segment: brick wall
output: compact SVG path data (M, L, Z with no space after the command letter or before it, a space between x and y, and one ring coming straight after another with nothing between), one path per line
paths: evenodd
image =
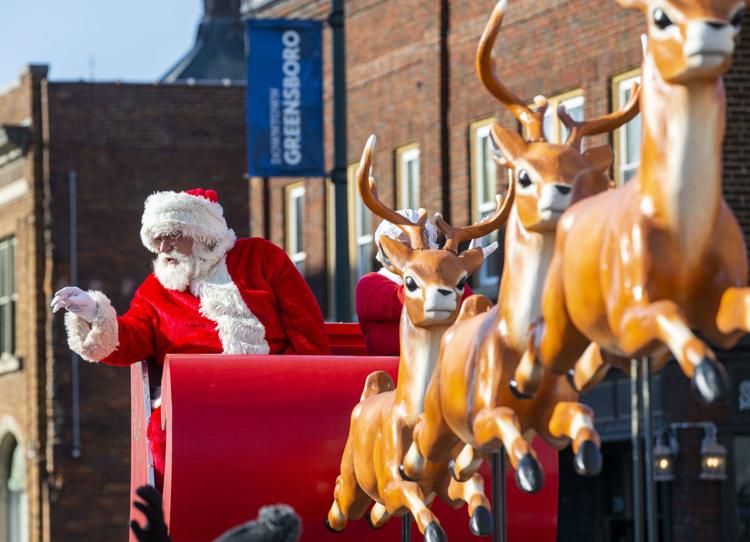
M245 170L244 89L215 86L176 86L48 83L47 88L47 112L46 133L48 148L53 289L69 284L69 174L75 170L78 188L78 229L79 287L103 290L110 298L120 314L127 309L135 289L149 272L152 256L142 246L139 235L143 202L148 194L157 190L181 190L198 186L217 190L229 224L240 237L248 235L248 186L242 175ZM129 370L81 362L80 377L82 456L72 459L70 353L66 343L62 316L52 321L55 369L52 396L57 444L54 449L54 469L62 475L62 484L52 497L51 532L54 540L124 540L127 535L129 472Z

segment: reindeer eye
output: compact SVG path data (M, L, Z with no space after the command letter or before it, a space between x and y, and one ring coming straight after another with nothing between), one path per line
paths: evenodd
M743 20L744 14L744 9L741 9L737 11L737 12L732 18L730 22L731 25L735 27L740 27Z
M661 8L656 8L653 13L653 17L654 23L658 28L663 30L672 25L673 25L673 22Z
M404 283L407 289L412 292L416 290L417 290L418 286L416 282L412 277L408 276L404 279Z
M458 290L463 290L466 282L467 281L467 277L464 277L457 283L456 288Z
M518 182L524 189L532 184L532 181L527 171L523 169L519 171L518 176Z

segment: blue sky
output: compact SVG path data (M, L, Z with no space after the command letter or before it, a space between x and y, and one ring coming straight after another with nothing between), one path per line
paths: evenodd
M89 80L92 67L95 80L150 81L158 78L189 49L193 42L197 23L202 13L203 1L196 0L5 0L0 18L0 88L12 83L28 63L45 63L50 65L50 80Z

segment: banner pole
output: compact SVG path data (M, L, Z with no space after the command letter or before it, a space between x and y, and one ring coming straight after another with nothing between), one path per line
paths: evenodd
M640 445L641 445L641 430L639 420L640 413L639 388L639 360L633 357L630 361L631 420L632 466L632 477L633 485L632 498L634 529L634 542L643 542L643 512L642 508L643 494L643 486Z
M641 360L642 404L644 428L644 460L646 489L645 493L646 499L645 503L646 509L646 530L648 542L657 542L656 496L655 491L653 453L654 440L653 436L652 401L652 383L650 360L646 355Z
M347 185L347 123L345 37L345 23L344 0L332 0L332 9L328 19L332 32L333 66L333 107L334 137L334 165L331 176L334 187L335 217L335 304L337 321L351 322L351 295L348 230L349 226L347 203L348 194Z
M501 448L499 452L492 454L492 507L493 525L492 542L506 542L507 538L507 525L506 488L504 456L504 448Z
M402 542L411 542L411 513L407 513L402 516Z

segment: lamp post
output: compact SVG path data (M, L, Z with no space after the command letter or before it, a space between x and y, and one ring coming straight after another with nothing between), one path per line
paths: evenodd
M679 445L675 436L677 431L683 429L699 428L704 430L704 437L701 444L701 470L699 480L718 481L727 480L726 467L727 449L717 441L717 426L712 422L678 422L670 424L670 433L663 433L657 437L653 452L653 464L654 480L659 482L670 481L674 480L673 466L674 460L679 452Z

